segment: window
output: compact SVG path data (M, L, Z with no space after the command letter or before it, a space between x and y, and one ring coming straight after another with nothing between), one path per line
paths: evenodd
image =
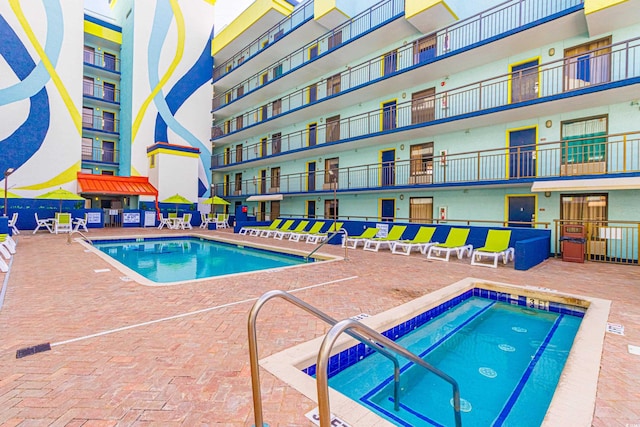
M231 92L227 92L225 95L225 104L229 104L231 101L232 96Z
M227 165L231 163L231 149L230 147L226 147L224 151L224 164Z
M315 44L308 49L309 57L310 60L318 56L318 46L319 45Z
M93 108L87 107L83 107L83 115L82 119L83 127L93 128Z
M583 87L594 84L603 83L610 81L610 74L611 36L564 50L565 62L564 68L565 80L565 90L577 89Z
M235 183L234 189L235 187L234 193L235 195L239 195L242 194L242 173L236 173L235 176Z
M107 101L116 102L116 98L115 94L116 94L115 84L106 82L103 82L103 99Z
M228 196L230 193L230 174L229 176L228 174L224 176L224 180L223 193L224 196Z
M332 49L338 46L342 43L342 31L341 29L337 31L339 32L334 32L330 37L329 35L328 44L328 49Z
M280 167L276 167L271 169L271 182L270 184L272 193L273 192L277 192L279 191L280 183L280 171L281 171Z
M84 137L82 139L82 159L85 160L93 160L93 139Z
M324 183L327 184L331 189L334 182L337 186L339 174L339 158L333 158L325 159L325 166Z
M224 122L224 133L226 134L230 133L230 121L228 120Z
M278 115L282 113L282 101L283 100L279 99L275 101L273 101L272 106L272 116L274 116Z
M92 96L94 96L94 79L90 77L83 77L83 95Z
M412 103L411 110L412 124L422 123L434 120L435 118L435 88L429 88L412 94Z
M244 95L244 86L239 86L236 90L236 100Z
M263 85L267 83L268 81L268 73L264 73L263 75L262 73L261 80L261 84Z
M340 117L339 115L333 116L326 119L326 141L329 142L336 141L340 140Z
M599 173L605 172L604 167L606 148L608 117L604 116L561 122L561 135L563 142L562 164L581 164L592 163L591 167L585 165L575 170L568 168L564 171L566 175L573 174Z
M281 64L279 64L273 68L273 78L275 79L282 75L283 71L283 65Z
M272 154L276 154L281 152L281 133L274 133L272 136Z
M607 221L607 208L608 202L606 194L580 194L578 195L561 195L561 220L572 220L581 221L585 220L596 221Z
M393 51L388 53L384 55L383 64L383 75L387 75L392 73L396 71L397 65L397 51L395 50Z
M437 53L436 49L437 39L435 34L433 34L422 38L414 42L413 48L414 58L414 65L428 60L435 57Z
M326 219L330 219L334 220L338 218L339 217L338 212L338 208L339 202L336 198L336 200L331 199L333 200L325 200L324 213L325 220Z
M242 129L243 127L243 116L241 115L236 117L236 125L235 130L237 131Z
M428 223L432 222L433 218L433 199L430 197L411 197L409 202L410 222L415 223Z
M341 74L337 74L328 78L327 77L326 86L327 96L330 96L339 93L341 88Z
M430 183L432 182L433 168L433 142L427 142L429 143L418 144L410 146L410 171L409 184L419 184Z
M94 64L95 62L95 49L91 47L87 46L84 46L84 50L83 61L88 64Z
M237 61L237 65L241 65L244 61L244 56L240 56Z
M107 141L103 140L102 145L102 161L105 162L109 162L113 163L115 158L114 153L115 155L115 142L111 141Z
M111 112L103 111L103 130L109 132L114 132L116 131L115 124L115 113Z
M105 52L103 56L104 58L104 68L111 71L117 71L117 67L116 56L112 54Z
M239 144L235 146L236 158L236 163L242 162L243 158L243 148L242 144Z

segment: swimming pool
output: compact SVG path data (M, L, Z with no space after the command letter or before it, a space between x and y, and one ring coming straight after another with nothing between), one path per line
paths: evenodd
M560 294L551 290L466 279L381 314L360 320L366 325L394 338L401 338L414 354L423 354L426 360L456 379L460 385L462 417L463 425L528 425L523 421L532 420L532 425L590 425L593 414L602 346L610 302L594 298ZM452 393L450 385L431 375L426 375L414 367L404 366L400 384L406 390L400 394L401 412L409 416L403 421L388 416L395 411L387 388L394 385L388 381L393 375L393 366L385 358L381 370L372 367L378 357L343 335L338 341L329 363L331 412L347 425L453 425ZM320 338L261 359L260 365L313 400L318 401L314 373ZM469 324L486 342L472 338L464 331L459 335L448 335L453 331L460 331ZM560 332L560 323L568 323L568 333L578 332L572 345L563 338L566 331ZM432 331L415 329L429 318L434 322ZM504 336L497 338L488 331L503 329ZM513 311L523 310L522 316L514 323ZM361 379L352 373L354 369L365 372ZM547 378L551 366L555 369L554 379ZM541 393L547 399L541 406L538 401ZM532 304L541 309L534 311L526 307ZM506 378L505 390L497 385ZM523 379L529 380L536 387L530 388ZM481 318L488 318L489 323L475 321ZM426 346L415 339L426 339ZM486 412L489 402L494 408ZM426 405L429 412L421 412ZM419 390L426 384L427 390Z
M124 267L123 271L133 276L138 275L154 284L167 284L249 272L282 268L307 264L316 261L316 258L305 258L300 255L275 251L267 249L191 236L179 237L150 237L140 238L93 240L93 247Z

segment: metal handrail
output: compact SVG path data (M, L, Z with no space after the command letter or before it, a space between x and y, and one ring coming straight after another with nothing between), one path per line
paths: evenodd
M332 348L339 335L344 332L348 333L354 329L371 341L363 342L369 344L383 345L385 348L390 349L408 359L417 365L422 367L441 378L452 385L453 391L453 408L455 415L455 426L461 427L460 398L459 386L456 381L451 377L442 371L431 365L419 357L378 332L355 320L351 319L345 319L334 325L324 338L319 351L316 366L316 376L320 424L322 426L330 426L331 422L328 387L328 364Z
M327 238L324 240L315 248L307 255L303 258L306 260L309 258L323 246L332 238L338 234L344 232L346 235L346 230L343 229L345 228L340 228L342 229L332 232L331 234L327 233Z
M91 239L85 235L81 232L77 230L73 230L67 234L67 244L71 244L71 235L75 233L80 234L85 241L86 241L93 246L94 245Z
M335 325L339 322L316 308L292 295L284 291L278 290L272 290L262 295L254 304L249 314L248 323L248 338L251 374L252 392L254 407L254 416L255 426L263 426L263 415L260 385L257 340L256 325L257 315L264 304L271 299L277 297L281 298L304 310L331 325ZM384 348L355 332L348 332L348 334L355 339L366 345L368 345L375 351L391 360L394 365L394 391L395 409L399 410L399 380L400 370L399 363L396 357Z

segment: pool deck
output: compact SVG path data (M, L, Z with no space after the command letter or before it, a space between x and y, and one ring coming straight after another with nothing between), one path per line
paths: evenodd
M364 313L372 316L468 277L538 287L612 300L609 322L624 325L624 336L607 333L602 357L593 427L640 426L640 355L629 354L628 345L640 346L640 267L593 263L578 264L552 259L528 271L515 271L512 263L495 269L471 266L468 260L430 261L420 254L392 255L387 249L377 253L350 249L346 260L169 286L144 286L135 282L78 243L67 244L67 236L24 231L17 237L18 247L8 276L0 272L0 284L6 282L6 293L0 311L0 426L248 426L254 424L247 339L247 316L257 297L272 289L295 291L295 295L339 320ZM260 359L324 334L328 328L296 307L277 299L263 306L258 323ZM261 375L265 422L272 426L309 426L313 424L304 416L318 405L263 369ZM226 231L203 231L197 228L190 233L221 236L275 246L310 251L314 245L239 235ZM137 229L90 230L89 237L183 234L175 230ZM16 359L16 350L51 342L51 350ZM344 257L344 249L326 244L319 252Z

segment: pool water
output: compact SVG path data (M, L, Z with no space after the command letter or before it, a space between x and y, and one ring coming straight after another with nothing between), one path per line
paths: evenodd
M93 246L142 276L157 283L166 283L214 277L231 274L278 268L303 264L314 261L300 256L204 239L188 237L184 238L154 238L94 241Z
M504 302L473 296L449 308L423 325L398 338L397 342L455 379L459 383L463 425L482 426L539 426L544 418L579 326L583 312L576 311L573 316L563 309L553 312L529 308L516 302ZM451 384L400 357L402 369L399 412L394 411L393 392L393 364L382 356L368 352L369 356L357 356L361 360L347 368L334 372L329 381L330 386L399 426L455 426ZM334 365L357 347L334 357ZM385 332L386 336L395 339L398 332L396 328ZM314 374L315 369L308 369L307 373Z

